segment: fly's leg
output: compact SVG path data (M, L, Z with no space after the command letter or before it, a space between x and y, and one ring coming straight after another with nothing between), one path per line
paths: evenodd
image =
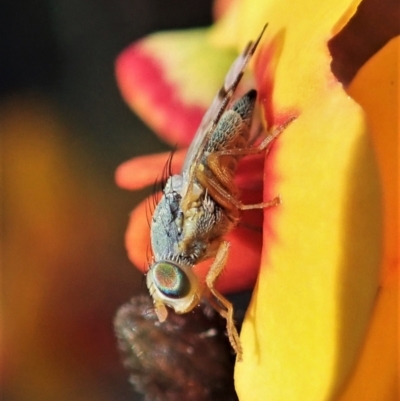
M214 200L218 204L225 209L231 212L233 217L239 217L240 211L244 210L257 209L261 209L276 206L282 202L279 196L276 197L270 201L254 204L246 205L236 198L236 196L231 193L221 185L221 183L216 179L207 175L205 171L197 171L196 177L203 187L207 189L208 193Z
M296 117L292 117L279 126L270 134L258 145L253 147L243 148L238 148L221 150L209 155L207 159L207 162L210 168L217 177L223 179L220 181L224 184L225 177L228 177L228 174L226 173L227 167L223 166L220 160L224 156L236 158L240 158L249 155L259 154L263 151L269 152L268 146L294 121ZM233 177L232 173L230 176Z
M230 163L237 163L237 159L248 155L257 154L263 151L268 152L268 148L272 141L278 137L296 117L292 117L283 124L278 127L257 146L248 148L239 148L222 150L210 154L207 159L207 165L212 172L214 177L207 174L204 168L199 170L196 175L200 183L205 187L216 202L226 209L232 212L242 210L257 209L266 208L278 205L281 201L279 196L267 202L247 205L242 204L236 197L237 189L233 181L233 175L236 165L230 166L222 162L231 159Z
M208 272L206 278L206 283L209 290L216 300L210 299L210 303L227 322L227 332L230 343L237 355L237 360L241 362L242 356L242 348L240 342L240 338L234 323L233 314L234 310L232 305L219 291L215 289L214 284L225 267L228 255L229 243L223 240L218 250L215 259Z

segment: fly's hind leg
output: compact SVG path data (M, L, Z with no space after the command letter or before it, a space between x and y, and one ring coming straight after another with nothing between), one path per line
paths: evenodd
M240 215L240 211L244 210L257 209L261 209L276 206L281 203L281 198L278 196L271 200L271 201L254 204L245 205L241 201L237 199L235 192L231 193L229 190L225 189L218 180L206 174L205 170L200 170L196 173L196 177L203 187L207 189L209 195L221 206L232 213L232 215L237 217Z
M211 304L227 322L227 332L230 343L237 355L237 360L241 362L242 356L242 349L239 336L234 322L233 315L234 310L232 305L219 291L215 289L214 285L224 268L227 260L229 247L229 243L225 241L221 243L215 258L206 277L206 283L209 290L215 299L210 296L210 302Z
M276 197L270 201L246 205L241 203L236 197L237 189L233 181L233 177L236 165L232 167L224 165L223 160L233 163L237 163L237 159L248 155L257 154L263 151L268 152L268 148L274 139L275 139L286 129L288 125L294 121L295 117L292 117L279 126L270 134L257 146L246 148L237 148L218 151L210 154L207 159L207 166L213 172L214 177L207 174L204 168L197 171L197 177L199 181L208 191L215 201L228 210L233 212L241 210L260 209L275 206L281 203L280 196Z
M269 134L266 137L259 145L253 147L241 148L227 149L216 152L208 157L208 160L210 160L210 168L213 169L222 170L221 166L221 162L217 160L224 156L228 157L239 158L249 155L259 154L263 151L269 152L269 147L272 142L294 121L296 117L291 117L286 121L280 125ZM219 177L221 175L217 172L212 171Z

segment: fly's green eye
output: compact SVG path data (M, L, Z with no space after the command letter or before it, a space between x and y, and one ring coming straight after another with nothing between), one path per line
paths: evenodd
M175 265L170 263L161 262L156 264L153 268L153 275L154 283L161 293L172 298L181 298L185 296L189 293L190 289L190 282L187 276L179 267Z

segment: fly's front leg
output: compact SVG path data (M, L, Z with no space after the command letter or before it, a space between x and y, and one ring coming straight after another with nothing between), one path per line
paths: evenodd
M229 243L223 240L218 250L215 258L206 277L206 283L209 290L216 300L210 298L210 301L213 306L227 322L227 331L229 340L237 355L237 360L241 362L242 356L242 347L241 347L239 335L236 329L233 317L233 306L219 291L215 289L214 284L225 267L227 260L229 247Z

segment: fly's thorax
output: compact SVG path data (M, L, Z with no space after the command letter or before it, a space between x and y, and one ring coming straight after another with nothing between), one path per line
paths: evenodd
M175 192L180 193L182 189L183 182L183 178L182 175L180 175L176 174L169 177L167 181L163 190L164 194L169 193Z
M187 216L191 214L196 213L197 209L201 206L202 199L204 196L205 188L195 181L191 183L190 187L185 187L186 183L184 178L182 191L186 191L186 195L183 200L181 204L181 209ZM188 180L190 179L184 175Z
M146 284L153 299L157 314L160 321L166 320L167 312L165 306L172 308L177 313L186 313L193 309L200 301L202 293L202 287L197 277L192 270L192 266L173 260L166 260L155 261L155 263L150 267L146 277Z
M209 196L205 194L201 199L201 205L196 209L184 214L182 235L174 254L184 255L192 264L196 264L215 255L215 251L219 244L222 240L224 235L232 229L234 225L229 217L221 207Z
M180 237L182 230L183 218L183 214L180 207L181 197L180 193L182 184L182 176L174 175L169 178L165 186L162 196L153 213L150 230L151 245L154 256L156 260L167 254L173 253L177 243L180 241Z

